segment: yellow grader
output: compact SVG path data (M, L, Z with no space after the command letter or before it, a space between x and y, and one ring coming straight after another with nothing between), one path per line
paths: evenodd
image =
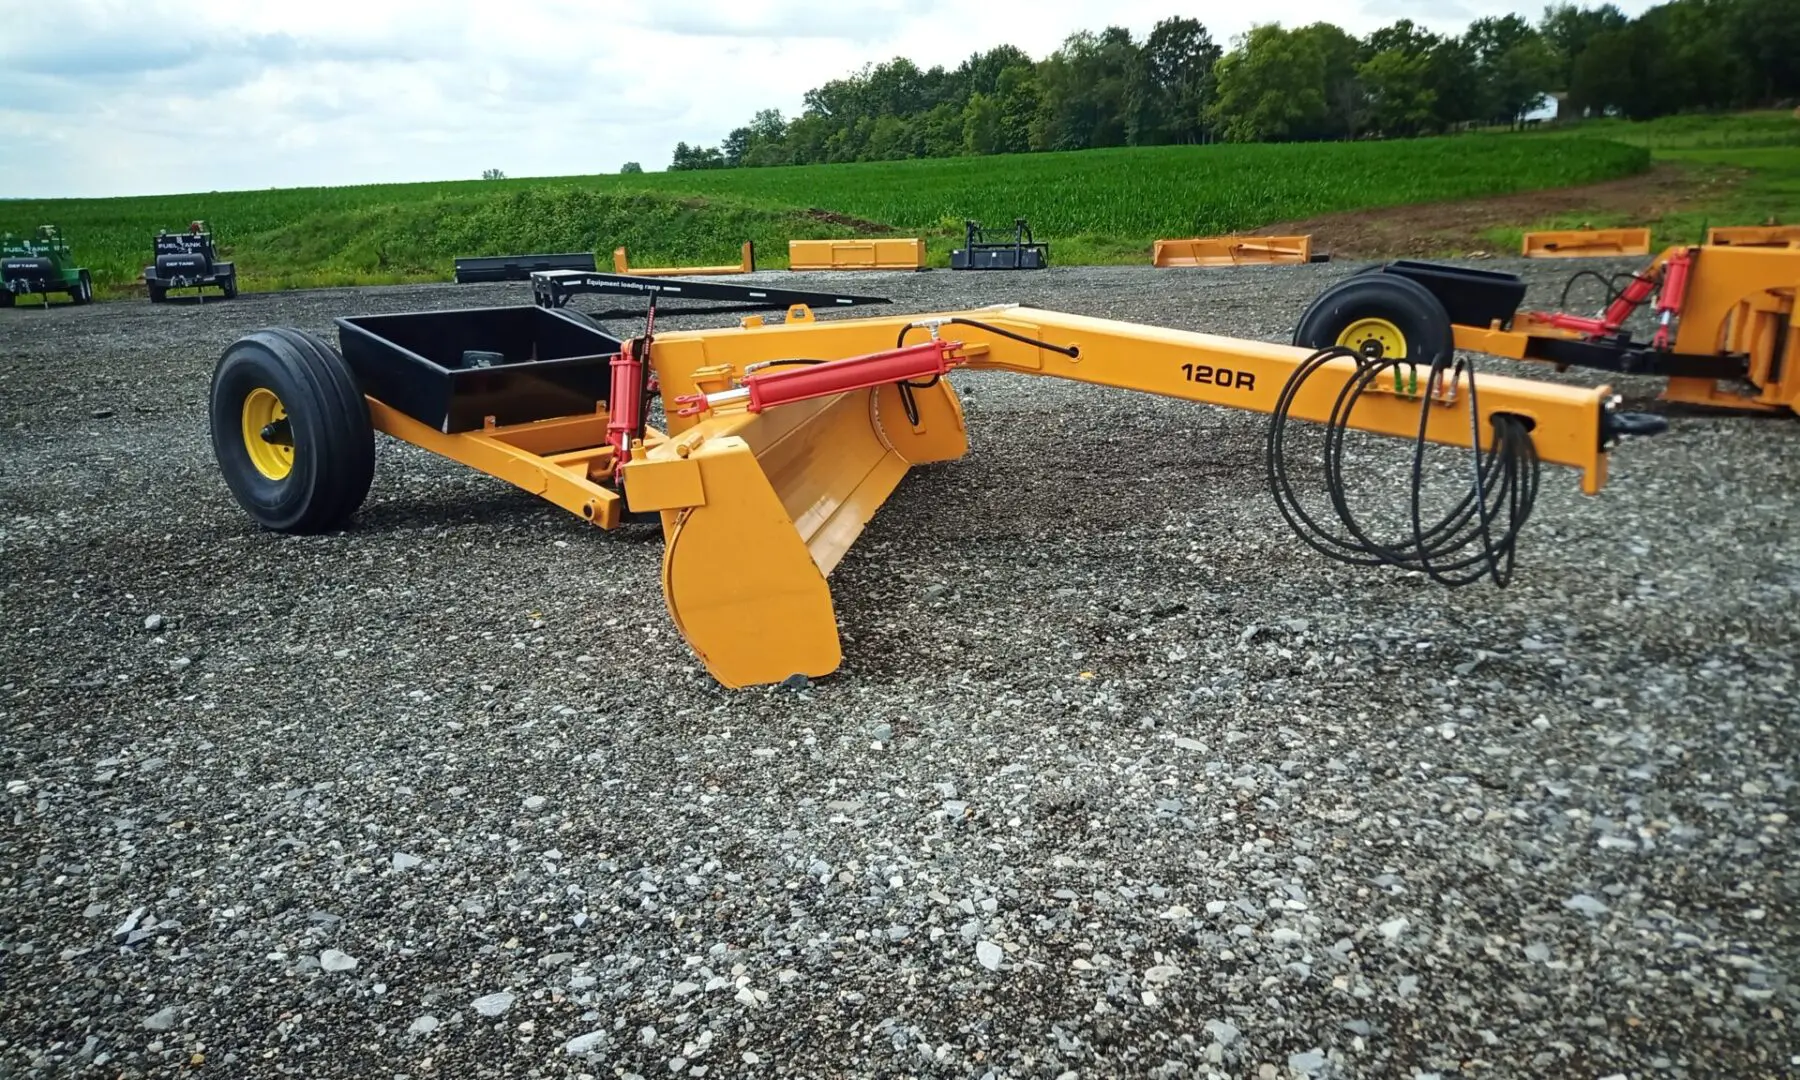
M1582 491L1596 495L1606 481L1608 455L1621 436L1660 431L1661 419L1622 412L1608 387L1581 388L1482 374L1442 349L1388 360L1337 342L1318 348L1259 342L1010 305L933 314L822 319L796 304L778 324L753 315L725 328L657 331L654 294L641 333L623 341L555 300L519 306L337 318L338 347L291 327L260 330L231 343L217 363L210 393L211 440L227 486L262 527L287 534L338 530L367 496L374 466L373 432L382 432L519 486L608 531L634 519L659 522L664 538L661 584L671 620L714 679L734 689L832 673L842 660L828 577L910 468L959 458L969 449L963 411L947 374L959 368L1072 380L1269 414L1266 471L1279 508L1296 531L1319 551L1348 563L1417 569L1450 586L1510 579L1515 539L1533 505L1541 461L1579 471ZM1340 497L1344 432L1354 429L1414 443L1414 525L1396 539L1377 540ZM1436 523L1418 516L1419 457L1429 443L1468 449L1470 491ZM1338 520L1329 524L1301 506L1285 430L1296 419L1326 433L1323 470ZM665 429L649 425L647 406L660 395Z
M1595 315L1519 310L1527 287L1516 275L1425 262L1399 261L1371 267L1324 291L1300 318L1294 340L1300 346L1342 345L1370 359L1427 361L1455 349L1515 359L1666 378L1664 400L1747 411L1800 411L1800 315L1794 303L1800 284L1800 247L1712 244L1664 249L1642 270L1607 277L1591 270L1578 271L1568 284L1590 277L1606 287L1607 305ZM1641 314L1655 327L1646 341L1633 337L1626 324Z

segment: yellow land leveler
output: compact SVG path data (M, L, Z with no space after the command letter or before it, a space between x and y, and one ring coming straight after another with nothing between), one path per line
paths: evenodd
M821 320L798 304L777 324L754 316L720 329L656 331L653 300L640 334L621 341L585 315L553 302L511 307L339 317L337 346L294 328L261 329L229 345L216 366L209 400L213 446L227 485L255 521L279 533L315 533L342 528L370 488L377 430L531 491L605 530L636 520L659 522L664 539L661 582L671 620L714 678L733 689L826 675L841 665L837 618L827 578L910 468L960 458L969 448L963 412L947 374L958 369L1060 378L1271 414L1264 465L1277 504L1295 530L1318 551L1351 564L1408 567L1452 586L1511 578L1515 540L1532 506L1542 461L1579 470L1582 490L1595 495L1606 481L1608 454L1620 436L1660 431L1661 419L1622 413L1611 391L1476 374L1445 355L1430 363L1385 361L1339 344L1315 350L1010 305L939 313ZM1415 501L1426 444L1467 448L1469 492L1435 523L1415 512L1409 525L1377 537L1343 499L1343 434L1353 428L1411 441ZM1324 436L1319 472L1337 520L1300 499L1286 433L1292 419L1317 423ZM649 425L647 405L660 394L666 425Z

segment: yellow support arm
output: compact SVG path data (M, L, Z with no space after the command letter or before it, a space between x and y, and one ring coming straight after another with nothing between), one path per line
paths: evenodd
M1315 350L1008 305L995 308L921 315L660 334L652 355L677 361L657 363L665 401L698 390L693 371L723 365L741 377L745 365L789 358L842 358L894 348L903 327L937 321L943 338L962 341L971 357L966 367L1050 376L1267 413L1273 411L1287 379ZM1580 388L1483 373L1477 376L1483 432L1494 413L1515 414L1531 421L1539 455L1544 461L1581 469L1583 492L1596 495L1606 480L1601 426L1610 387ZM1419 426L1417 393L1365 396L1350 419L1352 428L1413 439ZM1325 421L1344 382L1357 371L1354 360L1335 359L1309 381L1290 411L1298 420ZM1426 435L1431 442L1469 446L1466 374L1429 419ZM958 317L975 320L1024 337L1075 347L1079 355L1070 357L971 326L946 322ZM905 338L908 345L927 340L927 330L914 329ZM670 434L678 434L689 421L670 417Z

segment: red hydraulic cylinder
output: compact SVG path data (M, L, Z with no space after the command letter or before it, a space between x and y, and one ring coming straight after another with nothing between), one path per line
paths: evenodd
M743 379L749 395L747 411L755 413L774 406L902 381L943 375L950 369L950 354L961 346L959 342L936 340L917 345L819 364L759 371Z
M1671 318L1680 316L1691 267L1691 254L1684 251L1670 257L1666 265L1663 286L1657 301L1659 325L1653 340L1654 347L1661 349L1669 346Z
M633 341L626 344L610 363L610 392L608 402L608 443L615 448L614 463L615 470L629 459L630 437L642 426L645 382L641 343Z
M1656 276L1634 276L1632 282L1608 308L1604 316L1604 332L1611 333L1618 331L1635 310L1649 298L1656 285Z
M1632 281L1607 308L1600 318L1581 316L1558 312L1537 315L1538 319L1560 329L1568 330L1590 336L1610 335L1618 332L1634 311L1648 299L1656 286L1657 276L1634 276Z
M1578 316L1557 312L1541 316L1541 320L1559 329L1569 330L1588 335L1597 335L1606 332L1608 328L1604 320L1585 316Z

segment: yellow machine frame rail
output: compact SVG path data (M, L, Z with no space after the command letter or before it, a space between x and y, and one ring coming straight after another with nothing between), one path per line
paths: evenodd
M740 263L734 265L645 268L628 266L627 250L623 245L615 248L613 255L615 273L642 276L715 276L754 273L755 267L754 242L746 241L742 246Z
M1291 236L1239 236L1235 235L1180 239L1159 239L1154 242L1151 261L1154 267L1211 267L1268 264L1304 264L1312 261L1311 235Z
M1709 228L1706 240L1706 246L1757 247L1791 248L1800 246L1800 225L1777 225L1773 226L1738 226Z
M1532 258L1610 257L1646 255L1650 252L1651 234L1649 228L1616 228L1539 231L1527 232L1522 237L1522 256Z
M926 246L923 238L876 238L872 239L841 239L789 240L789 268L793 271L909 270L923 269L926 261Z

